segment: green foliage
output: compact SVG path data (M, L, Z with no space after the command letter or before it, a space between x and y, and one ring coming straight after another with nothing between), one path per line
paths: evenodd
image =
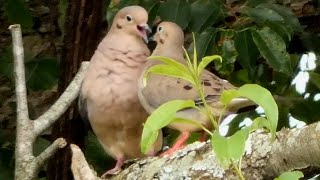
M292 171L290 172L285 172L281 174L278 178L275 178L275 180L299 180L299 179L304 177L303 173L299 171Z
M57 84L59 73L59 66L58 62L55 58L51 57L33 57L35 58L26 57L25 64L25 68L27 87L32 90L38 91L39 90L43 90L51 88L55 85ZM14 82L13 75L13 60L12 51L11 47L8 47L1 53L0 58L0 75L3 75L9 78Z
M289 54L288 54L286 50L286 46L282 38L269 28L267 27L266 27L262 29L255 31L252 32L253 39L261 54L267 61L271 67L280 72L286 73L287 75L291 75L292 71Z
M272 94L266 89L258 85L254 84L246 84L241 87L237 90L228 90L224 91L221 95L221 101L226 107L234 98L243 97L247 98L259 105L263 108L265 112L266 118L268 120L265 127L269 129L273 138L275 137L275 133L277 128L278 120L278 108L276 103L272 96Z
M230 163L231 165L233 161L239 161L243 154L245 149L245 143L247 139L249 134L249 130L248 128L244 128L236 132L236 133L229 137L224 137L220 135L218 131L214 132L211 138L212 148L213 148L216 155L222 166L226 168L230 166Z
M255 84L248 84L243 86L238 89L228 90L222 91L221 100L225 110L232 100L239 97L245 97L259 105L264 109L266 118L260 117L256 118L250 127L244 128L236 132L231 137L224 137L219 134L218 127L214 119L213 115L204 98L204 91L200 81L200 77L201 73L208 64L214 60L221 60L221 57L216 55L204 57L200 63L198 61L197 51L195 37L194 35L193 43L193 60L192 62L188 54L185 49L185 54L187 61L187 65L182 64L169 58L158 56L152 56L148 59L154 60L158 60L163 63L155 65L148 70L145 75L145 81L148 77L148 73L152 73L180 78L190 82L197 90L204 105L205 111L199 107L196 106L194 100L174 100L163 104L154 111L148 118L144 125L141 143L141 149L143 153L147 153L150 148L155 141L158 135L158 131L169 124L173 121L183 123L190 123L201 128L211 136L212 147L220 163L225 167L232 165L235 169L239 177L243 179L241 172L234 162L240 163L242 157L245 149L245 143L250 132L254 131L261 128L267 128L271 133L273 139L275 138L275 134L278 122L278 108L271 94L267 89ZM180 119L175 116L177 112L187 108L195 108L202 112L205 112L207 116L211 121L215 130L213 133L208 130L195 120Z
M33 24L33 20L31 15L27 8L24 0L4 0L3 7L4 12L11 24L12 23L21 24L21 26L27 28L31 28Z
M191 9L189 3L185 0L167 0L167 1L161 4L159 10L158 15L160 16L162 20L166 21L170 21L175 22L183 29L185 29L188 25L191 18Z
M149 116L144 125L142 136L141 145L141 151L146 154L157 139L159 130L167 125L174 120L176 112L182 109L188 108L195 107L195 103L193 101L189 100L188 101L182 100L176 100L165 103L158 108Z

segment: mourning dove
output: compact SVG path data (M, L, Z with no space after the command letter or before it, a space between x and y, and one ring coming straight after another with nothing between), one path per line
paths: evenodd
M152 113L156 108L165 103L172 100L194 100L199 107L204 108L196 89L192 85L192 84L182 79L170 76L158 75L151 73L145 85L143 82L145 72L151 67L162 62L155 60L151 60L146 63L142 74L139 79L138 85L139 89L138 94L141 103L148 113ZM152 54L154 56L164 56L178 61L181 63L186 64L184 57L183 42L184 44L184 34L181 28L177 24L170 22L163 22L158 25L157 30L153 38L158 43ZM211 108L212 112L215 117L220 117L223 107L220 101L220 96L223 90L231 89L235 89L235 87L227 81L221 79L205 69L201 74L201 78L204 90L206 100ZM173 122L168 125L168 127L182 132L174 146L164 154L171 154L183 145L188 138L191 132L196 132L202 130L197 126L189 123ZM208 117L195 108L190 108L177 112L176 117L192 120L196 120L199 122L205 127L210 129L212 124ZM242 107L250 105L253 103L241 104L241 99L237 99L240 101L234 103L229 107L228 111L235 111Z
M130 6L122 9L116 14L112 25L108 33L98 46L92 58L81 87L79 102L79 110L83 118L87 117L93 130L98 140L107 154L111 155L117 162L114 168L106 172L103 176L118 172L126 159L141 157L143 155L140 149L140 141L142 132L143 124L149 115L140 104L137 93L137 84L138 78L141 73L143 65L150 53L146 45L147 40L147 33L150 29L147 24L148 16L147 11L143 8L139 6ZM161 133L148 155L153 155L162 148L162 137Z

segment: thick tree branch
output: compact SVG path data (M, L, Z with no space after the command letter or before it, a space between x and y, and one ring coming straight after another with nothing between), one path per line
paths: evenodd
M80 86L84 76L87 68L89 64L89 62L83 62L78 72L71 83L57 101L53 104L49 110L42 115L36 120L34 122L34 134L39 135L48 128L60 117L61 117L68 108L72 103L78 96L80 90Z
M81 150L77 145L73 144L71 144L70 147L71 147L72 155L72 160L71 167L74 177L75 180L95 180L99 179L94 172L94 171L91 170L86 160L85 159L84 155Z
M86 70L88 63L83 63L80 70L77 75L66 90L59 99L44 115L40 116L37 120L33 121L29 120L27 101L24 60L24 52L22 40L22 35L20 25L11 25L9 28L11 32L13 40L12 39L13 47L15 80L17 103L17 121L15 157L15 180L24 180L35 179L40 168L59 148L65 147L67 143L63 138L59 138L37 157L34 157L33 152L33 144L36 138L40 134L60 117L77 97L79 92L80 86Z
M278 176L283 172L296 169L300 170L309 167L320 167L320 123L316 123L301 129L283 129L277 133L277 137L274 142L270 142L270 134L262 132L255 132L250 135L246 145L245 155L244 155L241 168L247 180L271 179ZM171 157L157 158L147 158L139 160L117 175L110 178L115 180L136 178L141 179L152 179L154 178L161 179L239 179L231 168L224 170L219 164L214 153L213 153L209 142L205 143L196 142L177 152ZM90 168L86 162L72 162L88 166L86 169ZM72 169L73 173L80 173L79 169ZM80 157L81 161L85 161L84 157Z

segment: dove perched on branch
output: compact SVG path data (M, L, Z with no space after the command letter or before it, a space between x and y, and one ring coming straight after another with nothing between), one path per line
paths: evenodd
M143 124L149 115L140 104L137 93L137 84L138 78L142 71L142 67L150 53L146 45L147 41L147 32L151 30L147 24L148 16L147 11L143 8L139 6L130 6L122 9L116 14L111 27L108 33L98 46L92 58L81 88L79 102L79 111L84 119L87 117L94 132L106 153L112 156L117 162L114 168L106 172L103 176L110 174L115 174L121 167L126 159L141 157L143 155L139 147L142 132ZM161 149L162 145L162 136L161 133L156 142L149 155L153 155Z
M144 74L149 68L162 62L155 60L151 60L146 63L142 74L139 79L138 90L139 100L148 113L152 113L156 108L165 103L172 100L194 100L196 105L203 108L203 104L195 87L193 87L191 83L185 80L178 78L150 73L146 85L143 83ZM183 64L187 64L184 58L183 42L184 44L184 34L181 28L177 24L170 22L163 22L158 25L157 30L153 38L158 43L151 56L161 56L170 58L178 61ZM214 116L215 117L219 117L222 112L223 106L220 101L220 96L223 90L231 89L235 89L235 87L227 81L221 79L212 73L206 70L203 70L201 77L205 95L205 99L209 105ZM164 154L171 154L176 150L182 147L189 136L191 132L196 132L201 130L201 128L193 124L180 122L172 122L167 127L180 131L181 133L176 143ZM189 108L177 112L176 116L184 119L195 120L201 123L205 128L212 129L212 124L209 118L198 110L194 108ZM243 105L241 101L235 102L228 106L227 112L236 111L241 108L253 104L246 99Z

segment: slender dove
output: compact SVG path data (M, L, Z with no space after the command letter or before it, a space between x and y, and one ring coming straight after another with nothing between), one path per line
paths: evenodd
M203 105L196 89L192 85L192 84L182 79L169 76L150 74L149 78L146 83L146 87L143 82L144 74L149 68L157 64L161 63L160 61L152 60L146 63L142 74L139 79L138 85L139 89L138 91L139 99L141 103L148 113L152 113L157 108L161 105L169 101L178 99L183 100L194 100L197 105L203 108ZM184 34L181 28L177 24L170 22L163 22L158 25L157 30L153 38L158 44L152 54L154 56L162 56L171 58L185 64L183 45L184 41ZM220 101L220 96L223 90L232 89L237 88L225 80L221 79L207 70L204 70L201 75L202 82L205 94L205 98L209 105L214 116L219 117L222 112L223 107ZM196 132L202 130L199 127L188 123L179 123L175 122L169 124L168 127L182 132L174 146L161 155L171 154L176 150L182 147L189 136L191 132ZM197 120L199 122L205 127L211 129L212 127L211 121L203 114L198 110L194 108L189 108L177 112L176 117L193 120ZM227 111L232 112L236 111L241 108L253 104L247 100L243 104L239 98L238 101L230 105Z
M148 16L147 11L143 8L139 6L129 6L122 9L116 14L111 27L107 34L98 46L91 60L80 90L79 107L79 111L82 117L88 119L93 131L106 153L112 156L117 162L114 168L105 172L103 176L117 173L121 168L125 160L140 157L143 155L140 149L140 141L142 133L143 124L149 115L140 104L137 92L137 81L147 57L151 54L146 45L147 41L147 31L151 31L147 24ZM155 155L162 147L162 136L160 131L160 135L148 155Z

